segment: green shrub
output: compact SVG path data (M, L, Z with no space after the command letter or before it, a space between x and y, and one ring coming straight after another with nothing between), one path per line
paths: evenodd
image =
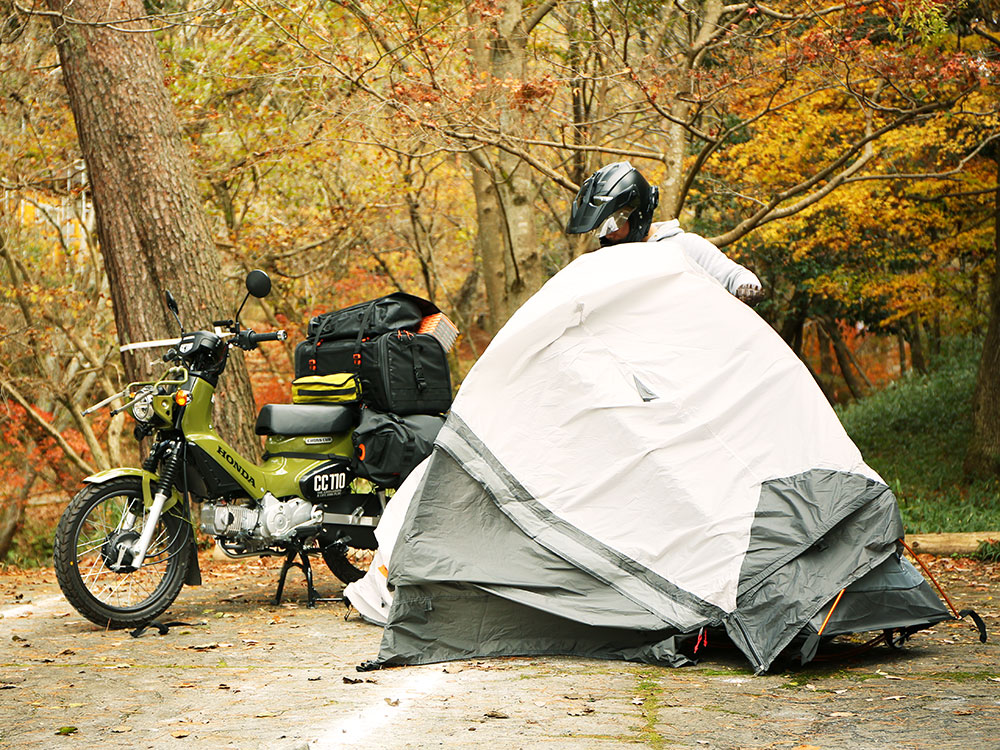
M972 481L963 476L962 462L971 432L971 403L977 372L981 343L970 338L947 341L931 372L924 375L911 374L859 402L837 410L848 433L859 447L867 463L883 477L897 495L908 533L978 531L1000 529L1000 482L995 479Z

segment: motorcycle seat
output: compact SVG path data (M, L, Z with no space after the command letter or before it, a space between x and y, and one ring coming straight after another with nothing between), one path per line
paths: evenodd
M289 404L269 404L262 407L255 424L255 434L260 435L321 435L347 432L358 425L358 413L355 407L333 405Z

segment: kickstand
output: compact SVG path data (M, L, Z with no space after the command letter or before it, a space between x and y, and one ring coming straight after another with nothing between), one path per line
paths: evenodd
M276 606L280 605L288 571L292 568L297 568L301 570L305 577L307 588L307 608L314 608L318 602L340 602L342 598L328 598L320 597L314 586L312 570L307 551L303 547L296 546L288 548L280 574L278 586L272 604ZM296 557L301 558L296 561Z

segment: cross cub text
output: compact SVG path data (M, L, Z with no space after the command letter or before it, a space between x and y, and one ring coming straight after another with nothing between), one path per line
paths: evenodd
M265 460L259 466L243 456L214 431L211 418L214 392L232 347L251 351L262 342L284 340L286 332L256 333L240 326L241 305L233 321L215 321L213 330L185 331L163 357L168 369L156 381L131 383L124 391L88 409L86 414L122 398L128 401L111 412L128 411L136 421L136 438L153 437L151 451L140 468L115 468L89 476L62 516L55 535L54 566L63 594L84 617L105 628L138 627L150 623L170 606L184 584L200 584L193 523L216 538L221 549L231 557L282 555L285 559L274 600L279 603L288 568L299 567L306 577L310 606L317 601L308 556L321 555L334 574L347 583L363 575L346 557L348 547L375 549L374 531L387 501L385 489L357 478L351 467L352 433L360 418L357 405L299 404L265 405L256 421L256 434L265 436ZM246 278L247 296L262 298L270 292L271 281L263 271L251 271ZM167 306L180 323L177 302L167 293ZM192 517L193 502L201 503L198 519Z

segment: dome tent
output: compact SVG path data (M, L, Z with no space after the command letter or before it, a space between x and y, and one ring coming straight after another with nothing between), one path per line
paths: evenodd
M376 666L502 655L571 654L679 665L689 662L679 646L706 628L723 628L759 672L796 638L890 628L919 629L951 616L899 550L903 529L895 498L880 477L866 465L806 368L764 321L686 259L679 246L667 243L618 245L580 257L556 275L510 319L466 377L421 478L401 488L399 500L413 495L392 551L388 580L394 593ZM801 654L808 660L816 638Z

